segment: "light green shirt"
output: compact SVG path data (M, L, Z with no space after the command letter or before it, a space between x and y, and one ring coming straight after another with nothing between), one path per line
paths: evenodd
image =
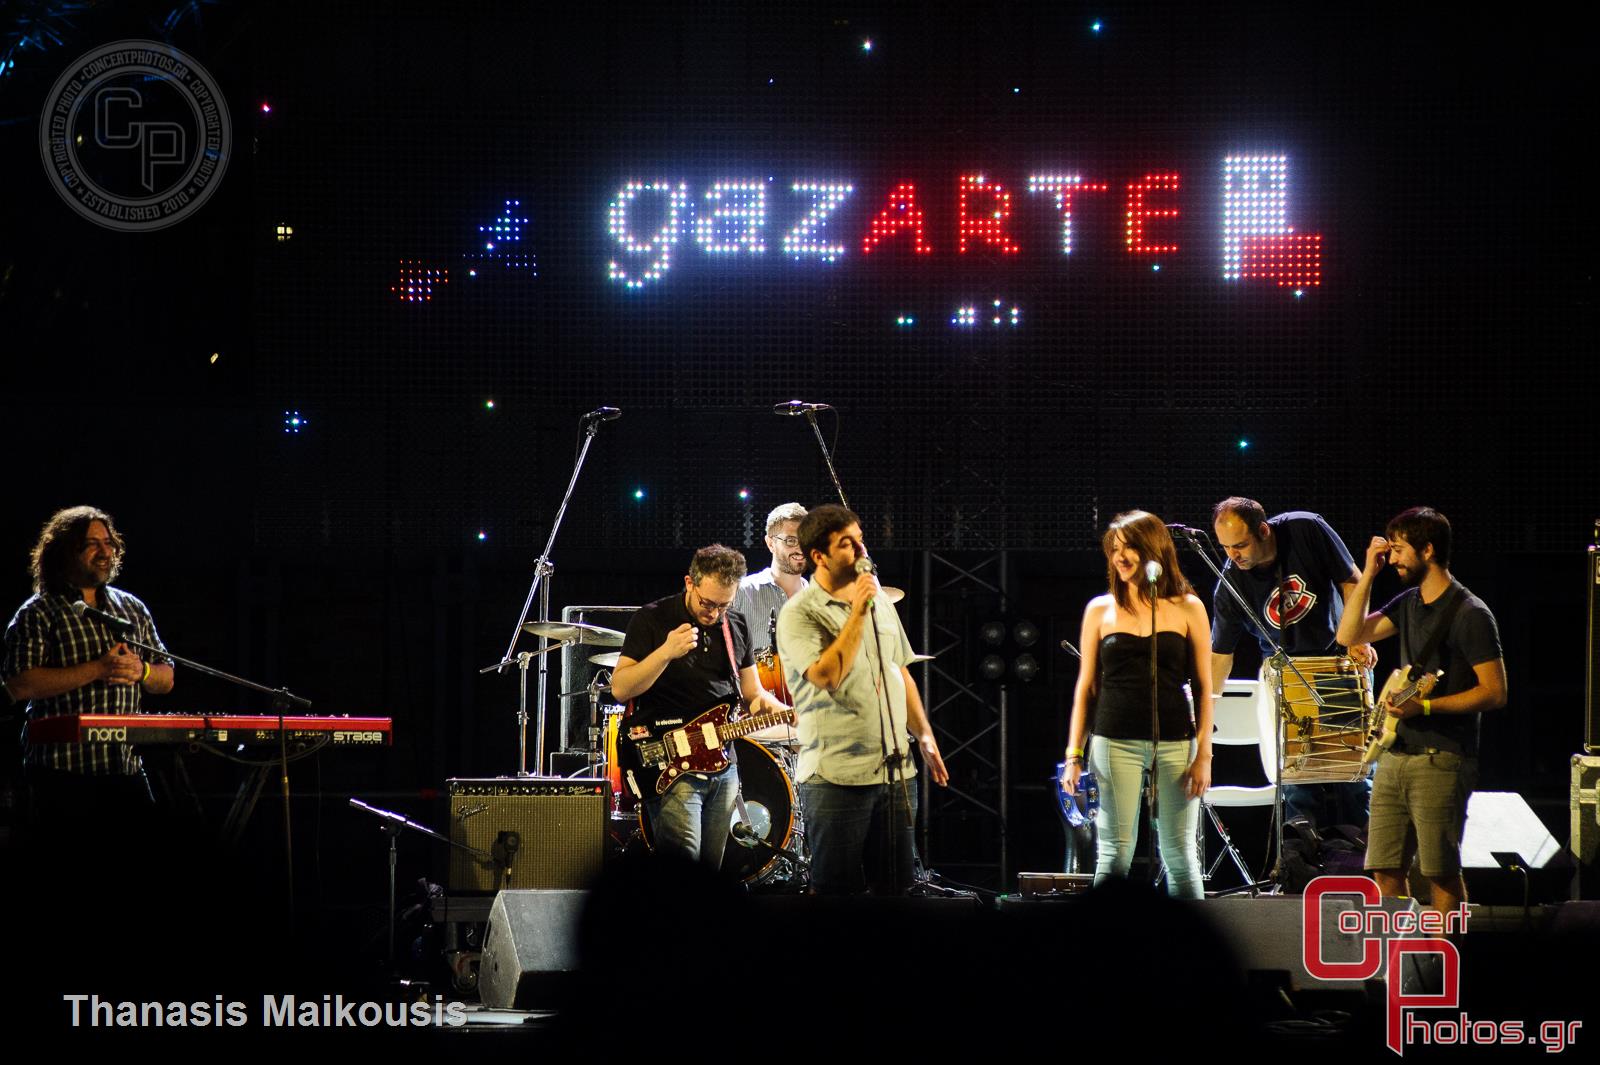
M778 617L778 649L795 709L800 750L795 782L802 783L816 777L833 784L850 786L886 783L890 779L883 758L887 749L903 755L903 777L914 777L916 769L908 754L907 695L901 667L910 663L913 651L893 605L880 596L876 601L853 664L836 691L829 693L806 680L805 673L836 638L850 615L850 603L835 598L814 581L787 602ZM889 720L888 743L884 741L884 721Z

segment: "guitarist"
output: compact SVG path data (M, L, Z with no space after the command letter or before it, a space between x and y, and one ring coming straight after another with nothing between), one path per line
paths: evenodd
M742 697L750 713L786 709L761 688L754 666L749 632L742 616L730 612L746 563L740 551L715 543L695 552L682 591L645 605L632 616L612 679L613 697L633 705L623 724L624 733L679 727L713 705ZM720 869L738 790L737 766L731 764L716 774L686 773L660 796L648 796L645 807L658 851L677 853Z
M1346 603L1337 636L1342 643L1364 643L1399 635L1401 659L1411 668L1444 673L1431 696L1382 707L1397 719L1395 745L1380 756L1373 792L1366 866L1385 896L1398 897L1406 894L1406 877L1414 855L1431 891L1430 907L1448 913L1466 900L1460 868L1460 847L1470 794L1475 784L1481 714L1506 705L1507 677L1495 619L1483 601L1470 593L1448 570L1452 528L1445 516L1429 507L1412 507L1389 521L1385 537L1373 537L1358 584ZM1386 561L1393 567L1406 589L1378 611L1367 612L1373 581Z

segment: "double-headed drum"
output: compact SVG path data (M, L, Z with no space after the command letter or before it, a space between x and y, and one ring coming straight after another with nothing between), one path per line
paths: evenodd
M1260 693L1268 719L1277 721L1282 739L1280 780L1287 784L1356 782L1364 777L1369 766L1363 761L1369 725L1375 714L1370 671L1347 656L1307 656L1287 660L1271 658L1263 665Z

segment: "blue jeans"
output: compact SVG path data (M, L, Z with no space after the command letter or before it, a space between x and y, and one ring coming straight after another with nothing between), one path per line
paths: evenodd
M661 853L674 853L705 864L714 871L720 868L729 837L738 786L737 768L730 766L721 772L704 778L693 773L674 782L663 796L646 803L655 850Z
M1089 749L1089 764L1098 781L1100 805L1096 820L1098 843L1095 884L1109 877L1128 877L1142 813L1141 790L1144 768L1150 761L1152 741L1117 740L1094 736ZM1195 740L1161 741L1156 766L1158 807L1157 834L1159 853L1167 871L1168 893L1176 898L1203 899L1203 887L1197 848L1197 833L1200 802L1185 795L1181 777L1194 758Z
M899 809L897 817L890 818L900 793L900 785L842 786L815 777L799 786L805 819L806 843L810 853L812 885L818 895L859 894L870 888L873 894L899 894L909 886L913 872L912 820L914 816L915 788L912 782L905 784L913 809Z
M1366 831L1373 785L1371 774L1359 781L1322 784L1284 784L1285 820L1301 817L1308 819L1313 826L1326 830L1336 825L1351 825Z

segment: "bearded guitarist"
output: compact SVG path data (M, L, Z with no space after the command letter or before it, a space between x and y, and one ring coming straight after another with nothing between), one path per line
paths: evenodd
M685 725L712 707L741 700L751 714L787 711L761 687L756 673L747 625L741 615L729 612L747 565L741 552L716 543L695 552L682 591L643 606L630 620L612 681L613 697L632 704L622 723L619 745L654 738L664 732ZM719 869L739 789L736 765L730 764L716 772L681 774L659 795L652 786L641 794L658 851L677 853Z
M1385 537L1373 537L1357 586L1347 600L1338 632L1341 644L1367 643L1399 635L1402 663L1418 671L1444 673L1428 696L1413 696L1397 706L1387 700L1382 709L1397 719L1394 745L1380 756L1373 791L1365 865L1385 896L1402 897L1413 856L1431 887L1431 908L1450 912L1466 900L1459 855L1470 793L1475 785L1481 714L1503 707L1507 700L1506 672L1495 619L1483 601L1470 593L1448 570L1452 530L1445 516L1428 507L1412 507L1389 521ZM1372 583L1386 561L1393 567L1406 589L1378 611L1368 612Z

